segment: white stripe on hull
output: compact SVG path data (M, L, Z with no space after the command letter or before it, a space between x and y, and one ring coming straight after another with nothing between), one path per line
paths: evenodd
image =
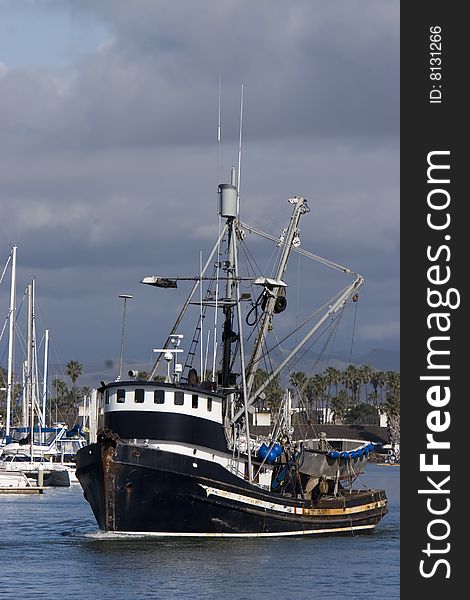
M341 508L331 507L333 508L305 508L264 501L259 499L207 486L203 484L198 484L206 490L207 496L212 495L221 497L255 507L273 511L282 512L295 515L310 516L331 515L329 516L345 515L363 512L377 508L385 507L386 503L385 499L370 503L356 506Z
M341 527L310 530L303 530L283 532L244 533L200 533L182 532L178 533L170 532L141 532L123 531L107 532L98 535L102 536L111 537L191 537L203 538L242 537L250 537L254 538L267 537L281 537L307 535L313 535L320 534L352 532L362 530L368 530L376 528L376 524L366 525Z

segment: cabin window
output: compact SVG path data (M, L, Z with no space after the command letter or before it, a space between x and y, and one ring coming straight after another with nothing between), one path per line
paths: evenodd
M145 390L143 389L136 389L135 392L135 402L138 403L142 403L144 402L145 394Z
M212 399L213 398L209 397L207 399L207 409L209 412L212 411Z
M192 407L193 409L197 409L198 407L198 396L197 394L193 394L192 397Z
M105 404L109 404L110 401L109 396L109 389L106 389L105 392L104 396L105 398Z
M163 404L164 402L165 394L164 390L154 390L154 403L157 404Z
M124 403L125 401L126 390L124 389L118 389L117 392L117 402L120 403Z
M177 405L183 405L184 403L184 392L183 392L178 391L174 393L174 404Z

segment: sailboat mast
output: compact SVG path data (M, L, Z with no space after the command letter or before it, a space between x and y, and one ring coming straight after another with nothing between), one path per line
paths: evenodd
M260 323L258 336L257 336L248 365L247 376L247 388L248 396L250 396L258 363L262 353L265 336L273 314L276 300L280 287L273 287L269 293ZM301 216L310 210L304 198L296 196L288 200L294 205L293 211L283 244L282 251L275 276L275 281L280 281L284 274L292 247L293 240L298 228L298 224Z
M33 303L32 296L32 283L29 283L27 287L28 305L27 330L27 348L26 371L26 386L23 395L23 400L22 423L23 427L29 427L29 421L30 407L32 399L32 337L33 333L32 328L32 307Z
M14 346L15 330L16 308L16 255L17 247L13 245L11 256L12 260L11 273L10 305L9 310L9 335L8 358L7 387L6 416L6 436L9 436L10 432L11 411L11 407L13 392L14 370Z
M35 375L35 331L34 322L35 282L34 277L29 285L28 292L28 371L27 375L28 379L28 387L29 391L28 398L29 403L28 407L29 411L30 445L30 459L32 463L34 459L33 447L34 443L34 410L36 378Z
M47 391L48 365L49 338L49 330L47 329L45 330L44 353L43 386L42 409L42 423L43 427L46 427L46 413Z
M31 388L32 392L31 397L31 428L34 428L34 413L38 400L38 395L37 358L36 331L35 313L36 283L34 276L31 283L32 291L31 327L32 332L31 345ZM38 410L38 424L40 424L40 416Z

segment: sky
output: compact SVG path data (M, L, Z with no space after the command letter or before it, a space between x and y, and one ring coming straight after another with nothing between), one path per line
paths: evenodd
M244 92L240 219L277 237L288 223L292 207L286 200L295 194L307 198L311 211L300 220L301 247L351 268L366 278L359 302L344 320L344 333L338 334L334 354L361 356L373 349L399 350L399 0L276 0L176 1L146 0L0 0L0 273L14 243L18 248L18 327L22 328L26 313L22 298L29 279L36 277L38 339L46 327L51 333L53 361L98 363L119 358L123 303L118 294L132 294L126 310L125 363L153 361L152 349L163 344L189 287L163 291L139 284L145 275L198 275L200 256L207 257L218 234L217 183L229 181L231 165L237 164L241 84ZM292 325L350 281L295 256L291 260L286 321ZM261 268L269 263L273 249L251 236L246 240L258 254ZM8 314L9 276L0 285L0 327ZM222 141L216 144L220 76ZM0 364L6 365L6 333L0 343Z

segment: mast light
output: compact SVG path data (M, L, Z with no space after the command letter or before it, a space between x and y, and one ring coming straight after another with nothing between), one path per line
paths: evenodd
M142 279L140 283L162 288L177 288L177 282L176 280L164 277L153 276L149 276Z
M278 280L271 278L263 277L259 277L253 282L254 284L263 286L268 288L281 287L287 287L286 283L279 279Z

